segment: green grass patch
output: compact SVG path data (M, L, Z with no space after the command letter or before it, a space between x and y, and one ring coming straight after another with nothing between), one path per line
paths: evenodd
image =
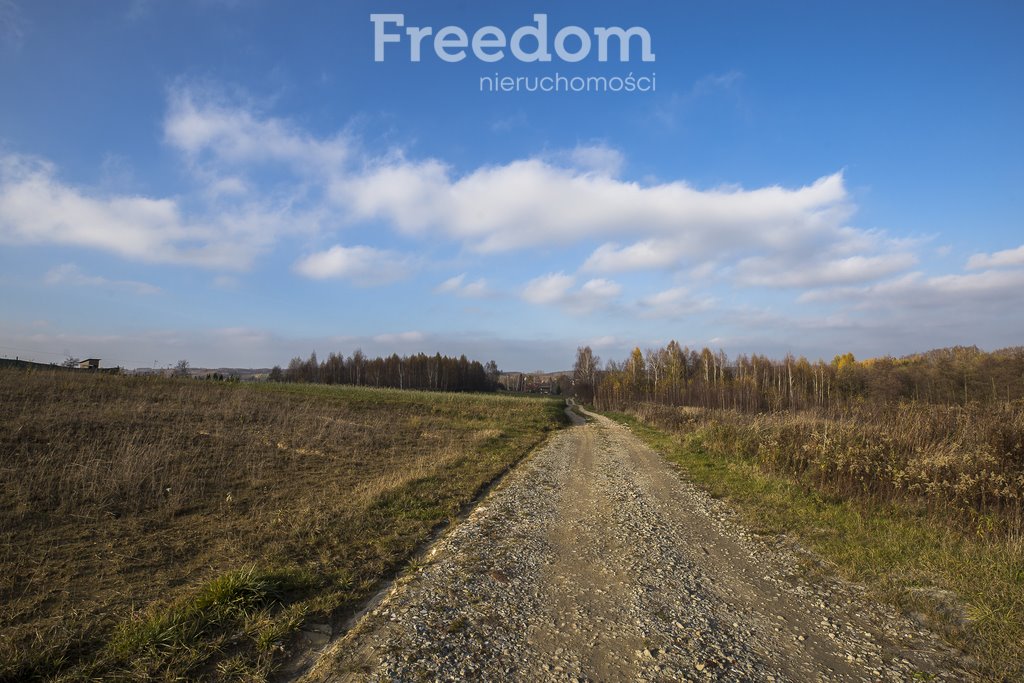
M318 578L302 569L266 570L251 566L237 571L226 573L208 582L192 595L183 596L169 605L152 607L144 613L122 623L116 630L98 661L87 668L101 668L115 673L120 670L137 676L154 677L165 672L196 674L214 652L228 647L236 652L236 662L245 658L240 655L247 652L255 660L282 645L301 621L301 610L285 610L286 606L300 599L317 586Z
M670 433L650 426L627 414L607 413L609 417L628 426L638 437L681 467L687 478L716 497L726 499L752 531L764 534L789 533L831 565L841 577L867 585L876 595L916 617L979 662L983 674L990 680L1024 680L1024 546L1022 539L966 532L952 521L930 512L921 505L847 499L782 474L764 471L756 462L735 453L716 452L706 446L704 426L684 433Z

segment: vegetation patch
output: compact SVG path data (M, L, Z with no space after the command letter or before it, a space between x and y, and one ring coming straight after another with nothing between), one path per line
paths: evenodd
M283 649L283 644L302 621L303 611L282 609L288 604L303 596L318 584L315 576L302 570L258 570L255 565L221 575L203 585L193 594L183 596L166 606L157 604L142 613L119 624L100 657L97 668L133 671L143 674L166 670L171 673L184 662L190 670L209 659L211 648L202 646L216 643L218 651L227 647L235 651L233 668L240 672L253 667L242 667L243 661L258 661Z
M609 414L681 467L690 479L716 497L725 497L753 530L764 534L793 533L804 545L835 566L843 577L869 585L881 598L895 604L978 660L987 676L995 680L1020 680L1024 675L1024 538L1021 534L1019 508L1005 505L980 508L977 496L910 495L869 479L881 475L869 468L863 468L865 486L856 485L859 480L834 476L837 462L826 462L834 477L822 476L814 444L824 430L823 418L796 413L759 416L720 411L699 411L642 404L622 413ZM843 451L850 462L871 461L878 457L878 432L860 424L862 439L855 438L855 424L846 424L846 445ZM951 458L945 472L970 469L974 460ZM930 406L921 406L915 424L926 424ZM908 434L888 433L890 449ZM985 440L986 432L974 423L975 442ZM1007 423L1020 428L1019 407L1017 416Z
M485 394L455 394L301 384L249 384L59 372L0 371L0 681L125 679L260 680L269 677L295 647L295 633L305 621L339 623L368 597L383 578L396 572L439 525L451 518L484 487L564 423L561 401Z

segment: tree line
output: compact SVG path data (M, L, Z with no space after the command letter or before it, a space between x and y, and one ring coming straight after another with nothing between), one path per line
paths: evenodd
M437 354L429 356L422 353L401 357L396 354L385 357L369 358L359 348L347 357L339 353L331 353L324 361L319 361L315 351L305 361L300 357L293 358L285 369L275 365L268 377L270 381L350 385L454 392L469 391L495 391L498 387L499 369L493 360L483 364L478 361L469 361L464 354L457 358Z
M957 346L899 358L889 356L859 361L850 353L835 356L830 362L786 355L783 359L743 354L731 359L722 351L690 349L672 341L664 347L642 351L637 347L621 362L610 360L600 369L600 360L589 347L578 348L573 374L573 393L582 401L595 404L599 409L615 409L634 402L652 402L670 405L733 409L747 412L838 407L859 401L897 402L907 400L950 405L980 402L1024 399L1024 347L1014 347L986 353L975 346Z

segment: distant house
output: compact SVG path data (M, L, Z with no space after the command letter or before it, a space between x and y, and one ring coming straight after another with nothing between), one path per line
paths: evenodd
M81 369L98 370L100 365L100 359L96 358L87 358L89 359L84 359L79 362L78 367Z

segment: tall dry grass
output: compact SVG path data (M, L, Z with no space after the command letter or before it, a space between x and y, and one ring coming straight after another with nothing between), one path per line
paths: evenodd
M844 497L883 500L912 501L935 513L953 513L956 520L983 530L999 530L1020 534L1024 503L1024 401L954 406L909 403L887 406L857 406L834 412L781 412L753 415L730 411L694 411L649 404L638 405L631 412L640 419L675 432L696 435L703 447L723 455L757 463L763 469L796 477L819 488Z

